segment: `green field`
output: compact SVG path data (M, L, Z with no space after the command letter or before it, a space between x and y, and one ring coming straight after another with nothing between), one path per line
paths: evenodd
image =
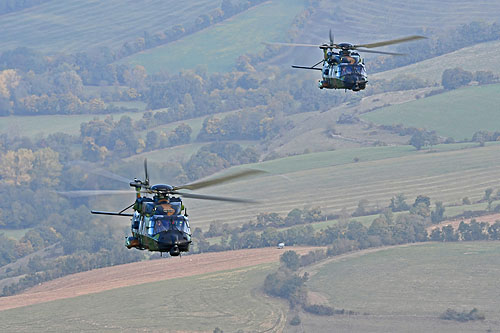
M334 327L336 332L457 332L486 331L490 329L498 329L500 312L500 293L496 283L500 278L500 242L463 242L459 243L432 243L392 248L362 255L357 254L319 266L308 282L310 290L321 294L332 306L357 311L360 315L327 317L303 316L302 323L306 332L321 331L326 327ZM486 320L464 323L440 320L439 316L449 307L458 311L469 310L476 307L485 315Z
M86 114L84 115L52 115L30 116L14 116L0 117L0 133L6 133L14 135L25 136L32 138L34 138L38 135L48 135L59 132L74 135L79 135L81 123L89 121L97 117L102 120L106 118L109 115L93 114ZM111 114L115 121L119 120L121 116L128 116L135 120L141 119L143 114L142 112L127 112L121 113Z
M270 41L281 41L286 40L288 30L295 17L305 6L305 0L270 0L217 25L208 28L175 42L139 53L126 58L120 61L144 66L149 73L164 71L176 72L180 69L191 69L199 66L206 67L209 72L226 71L231 70L234 66L238 57L247 53L256 53L266 48L261 42Z
M285 214L295 208L320 207L324 213L338 213L344 208L351 212L357 207L359 200L367 199L370 205L388 206L393 195L404 193L410 203L420 194L429 196L433 202L438 200L448 204L460 203L463 197L468 197L473 201L483 198L485 189L491 187L496 191L499 186L500 171L497 166L500 162L500 145L489 145L482 147L430 153L423 151L408 151L402 154L398 147L379 147L383 158L367 160L360 150L330 152L332 159L343 160L343 154L356 154L360 160L356 163L348 159L343 163L328 162L316 163L316 154L308 154L310 160L304 159L303 165L293 157L248 166L272 172L258 177L212 188L201 193L259 199L259 203L255 205L240 205L184 199L190 210L190 218L192 226L207 227L213 221L237 225L254 219L261 212L273 212ZM391 151L394 157L390 157Z
M0 234L4 234L7 237L12 238L18 240L24 236L29 230L32 230L32 228L27 228L25 229L0 229Z
M406 103L390 106L362 115L363 120L385 125L400 124L410 127L424 128L428 130L435 130L440 136L452 137L457 140L470 139L475 132L482 130L496 131L500 130L500 113L497 108L500 103L500 83L491 85L466 87Z
M249 332L279 332L285 320L284 314L280 303L261 294L260 289L267 274L276 269L277 264L266 264L229 271L224 271L191 277L170 280L119 289L15 309L0 312L0 332L33 331L61 332L74 331L122 332L153 331L171 332L176 331L198 331L211 332L218 326L226 332L235 332L239 329Z
M153 34L167 29L178 24L194 23L197 17L219 7L220 1L202 0L187 4L172 0L135 1L131 0L83 1L75 0L52 0L25 10L3 15L1 21L0 48L3 50L20 46L24 46L47 52L68 52L85 51L92 47L103 46L117 48L127 41L131 41L144 36L145 31Z

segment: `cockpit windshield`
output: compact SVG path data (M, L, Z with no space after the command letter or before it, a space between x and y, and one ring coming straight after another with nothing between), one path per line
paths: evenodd
M184 233L190 234L190 230L188 221L182 216L177 216L174 218L170 218L162 216L155 216L154 233L155 234L165 231L172 230L176 230L180 231Z
M340 74L341 76L353 74L359 74L365 76L366 76L366 72L364 67L362 64L358 64L352 65L348 64L350 65L341 65Z

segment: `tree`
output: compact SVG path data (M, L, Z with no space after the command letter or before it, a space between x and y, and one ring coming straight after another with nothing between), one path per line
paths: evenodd
M492 193L493 193L493 189L492 188L488 188L485 190L485 194L483 198L483 201L490 201Z
M479 83L481 85L487 84L491 84L497 82L499 78L493 72L489 71L477 71L474 73L474 77L473 79Z
M430 235L430 240L435 241L443 241L444 237L442 232L439 228L435 227L437 228L433 229Z
M457 67L452 69L447 69L443 72L442 77L442 85L445 89L449 90L456 89L459 87L464 86L468 84L472 81L473 77L472 73Z
M32 180L32 171L34 166L35 158L33 151L29 149L22 148L16 151L8 151L5 153L0 155L0 169L1 181L6 184L14 185L18 186L24 184L30 184Z
M431 212L431 219L432 223L438 223L444 220L444 216L445 208L442 202L438 201L435 204L435 210Z
M174 131L169 137L169 144L172 146L178 145L185 144L190 142L192 130L190 126L186 124L182 124L178 126L177 126Z
M358 202L358 206L354 213L351 215L356 216L363 216L367 215L368 200L366 199L362 199Z
M394 212L404 211L409 210L410 206L405 202L406 198L403 193L399 193L401 194L398 194L392 198L391 197L391 202L389 206L390 209Z
M453 226L449 225L442 227L443 240L448 242L451 241L458 241L459 237L459 234L455 232Z
M296 271L300 266L300 258L298 254L294 251L289 250L284 253L280 257L280 262L286 266L289 270Z
M413 146L418 150L420 150L424 147L430 145L430 146L435 145L438 143L438 138L435 132L428 132L423 130L419 130L414 133L410 139L409 144Z

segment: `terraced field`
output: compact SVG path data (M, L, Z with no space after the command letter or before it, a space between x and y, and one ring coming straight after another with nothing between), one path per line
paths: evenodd
M466 87L410 102L385 107L362 115L362 119L379 124L400 124L410 127L424 128L428 130L435 130L439 135L453 138L457 140L470 139L474 133L481 130L496 131L500 130L500 114L497 109L500 102L500 84Z
M500 145L489 146L432 153L422 152L400 155L396 154L391 158L368 160L360 153L358 162L346 162L338 164L325 160L323 165L314 164L314 153L311 157L310 164L299 166L294 157L287 158L254 165L254 167L271 171L269 175L212 188L203 192L218 195L229 195L246 198L255 198L261 201L256 205L239 205L185 200L189 208L192 226L207 227L210 222L214 221L236 225L253 219L261 212L274 212L285 214L294 208L317 207L328 213L338 213L343 207L353 211L361 199L368 199L370 204L388 205L391 197L399 193L404 193L410 203L418 194L429 195L433 201L440 200L446 204L460 202L463 197L467 196L472 200L481 199L487 187L497 188L500 171L497 166L500 162ZM343 151L329 152L332 160L342 160ZM380 147L381 151L394 149L394 147ZM298 165L296 169L290 166Z
M40 5L21 11L2 16L0 25L2 32L0 36L0 48L4 50L21 46L29 47L48 52L70 52L81 51L98 46L119 47L126 41L134 40L139 37L143 37L144 31L152 33L165 30L177 24L193 23L197 17L221 6L219 1L199 0L195 2L185 2L181 4L175 0L155 0L149 1L119 0L97 1L53 0Z
M495 331L499 326L499 304L500 294L495 282L500 278L500 242L490 242L429 243L412 246L397 247L365 254L357 253L334 259L327 263L320 263L316 268L312 267L312 273L308 283L310 290L320 294L331 306L357 311L360 315L324 317L301 315L303 329L308 332L323 331L325 327L335 327L335 332L450 332ZM486 320L464 323L442 320L438 318L447 308L469 311L475 307L486 316Z

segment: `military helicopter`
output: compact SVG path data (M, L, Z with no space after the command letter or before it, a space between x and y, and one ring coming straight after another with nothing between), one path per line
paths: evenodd
M405 54L400 53L386 52L369 50L363 48L373 48L427 38L425 37L416 35L385 41L373 43L355 45L348 43L335 44L333 38L331 29L329 35L329 43L325 43L320 45L291 43L265 43L265 44L281 46L318 47L323 51L324 55L322 60L310 67L292 65L293 68L322 71L322 79L318 83L319 89L341 89L357 91L365 89L367 81L367 75L364 64L364 60L357 51L380 54L400 56ZM339 52L333 50L338 48ZM321 68L316 66L322 64Z
M256 201L243 199L206 195L184 192L178 190L195 190L231 181L240 178L265 172L261 170L249 169L207 180L203 180L179 186L163 184L150 185L146 159L144 161L144 168L145 176L144 181L136 178L128 184L135 189L136 198L134 203L117 212L99 211L92 210L91 214L131 217L131 230L132 236L127 237L125 245L128 249L135 248L141 250L157 251L161 254L168 251L171 256L178 256L183 252L188 252L192 241L187 211L182 202L181 197L208 200L225 201L239 203L255 203ZM129 194L134 192L119 190L95 190L88 191L83 190L79 191L58 192L71 197L100 195ZM134 209L134 213L124 213L130 208Z

